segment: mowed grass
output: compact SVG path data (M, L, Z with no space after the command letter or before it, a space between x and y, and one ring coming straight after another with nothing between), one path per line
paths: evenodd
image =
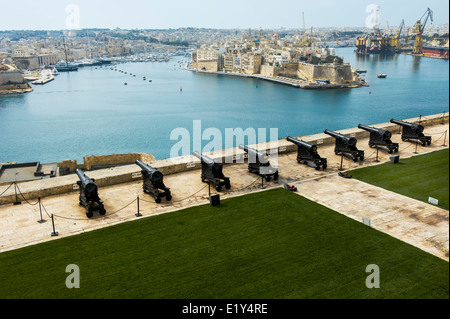
M126 223L83 234L0 254L0 298L84 298L215 299L374 298L449 298L449 268L447 262L288 191L281 188L224 200L218 208L206 205ZM80 267L80 289L66 289L66 267L71 263ZM371 264L379 265L381 289L367 289L366 284L366 267Z
M406 159L400 158L399 164L387 163L375 166L358 169L349 172L353 177L370 184L372 184L386 189L424 202L428 202L429 196L439 200L439 207L449 210L449 149L438 151Z

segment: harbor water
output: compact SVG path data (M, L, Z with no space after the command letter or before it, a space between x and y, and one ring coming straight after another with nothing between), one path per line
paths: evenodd
M449 70L448 61L402 55L388 56L356 56L353 48L336 49L337 54L354 67L366 70L365 78L370 87L326 90L305 90L266 81L221 75L201 74L184 70L183 63L188 60L180 56L165 63L127 63L118 65L117 69L128 73L111 70L111 66L80 68L78 72L62 73L53 81L42 86L34 86L34 92L22 95L0 96L0 162L58 162L68 158L82 161L83 156L143 152L152 154L158 159L169 158L171 148L178 142L170 140L171 132L177 128L184 128L192 132L193 121L201 120L202 129L217 128L224 134L226 128L266 128L269 139L269 128L278 128L278 137L309 135L322 132L326 129L336 130L385 122L389 122L391 118L402 119L449 112ZM386 79L376 78L381 72L388 75ZM203 146L210 142L203 140Z

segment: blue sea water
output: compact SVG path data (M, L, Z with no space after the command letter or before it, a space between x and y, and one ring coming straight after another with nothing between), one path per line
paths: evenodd
M298 136L319 133L326 129L337 130L354 127L361 123L369 125L388 121L392 118L403 119L445 112L449 112L449 70L448 61L402 55L357 57L353 48L345 48L335 51L353 66L367 70L365 77L369 87L329 90L304 90L260 80L194 73L184 70L179 62L187 60L179 57L167 63L128 63L119 65L118 69L136 75L135 77L114 71L107 67L96 67L81 68L78 72L62 73L54 81L42 86L34 86L34 92L24 95L0 96L0 162L12 161L19 162L56 162L66 159L82 160L83 156L140 152L152 153L158 159L168 158L172 147L177 141L170 141L170 133L176 128L185 128L192 132L193 120L201 120L202 128L218 128L225 135L225 128L266 128L269 139L269 128L278 128L279 139L289 135ZM379 73L389 74L387 79L377 79ZM210 141L202 141L204 146Z

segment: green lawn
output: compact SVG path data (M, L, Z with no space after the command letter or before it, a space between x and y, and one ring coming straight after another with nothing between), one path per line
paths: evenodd
M449 210L449 149L438 151L406 159L400 158L399 164L387 163L375 166L358 169L349 172L353 177L363 181L392 191L428 203L428 198L432 197L439 200L439 207Z
M363 298L449 298L449 267L447 262L281 188L226 200L218 207L202 206L122 224L79 235L0 254L0 298L117 298L218 299ZM65 267L70 264L79 265L81 281L79 289L67 289ZM364 271L370 263L380 267L380 289L368 289L365 284L368 274Z

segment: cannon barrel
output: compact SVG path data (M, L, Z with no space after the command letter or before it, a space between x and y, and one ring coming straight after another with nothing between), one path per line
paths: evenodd
M393 119L391 119L391 123L399 125L403 127L407 127L414 131L418 132L419 133L423 133L424 129L425 128L421 125L413 123L401 121Z
M258 161L264 164L268 163L269 160L266 152L263 152L249 147L241 144L240 146L239 144L239 148L245 151L245 152L254 156L258 159Z
M84 172L79 169L77 169L76 168L75 173L78 175L79 179L84 186L91 182L91 180L87 175L86 176Z
M287 140L295 144L300 147L302 147L306 149L311 152L315 153L317 150L317 146L313 144L297 139L293 138L289 136L288 135Z
M346 144L350 146L356 146L357 142L356 138L348 136L338 133L327 130L325 130L324 133L333 137L344 142Z
M154 183L162 182L163 178L163 174L156 169L146 164L139 160L136 160L136 163L142 170L143 175L147 177Z
M78 176L80 180L80 185L86 196L86 197L90 198L92 196L96 196L97 191L97 187L95 183L94 184L94 179L89 178L88 176L84 174L84 172L79 169L76 169L75 172Z
M392 133L388 131L383 129L379 129L374 127L370 127L365 125L360 124L359 123L358 128L362 129L371 133L377 134L382 137L386 140L391 138L392 137Z
M214 165L215 163L216 162L212 159L202 154L197 151L194 151L193 155L197 157L197 158L201 160L201 162L206 164L210 166Z

